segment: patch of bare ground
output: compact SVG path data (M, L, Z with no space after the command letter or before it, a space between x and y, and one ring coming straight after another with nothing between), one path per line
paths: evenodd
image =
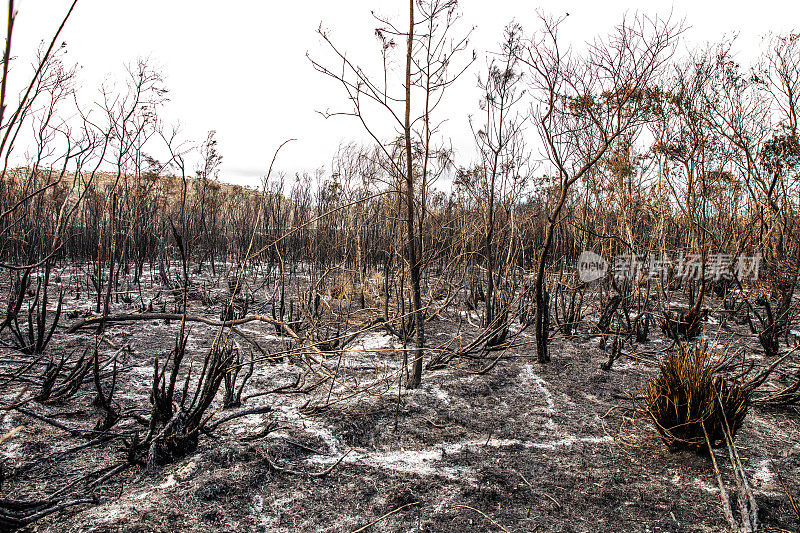
M237 418L202 437L197 452L153 472L127 471L101 491L99 505L72 508L32 525L30 531L356 531L367 526L369 531L621 531L726 531L710 459L691 452L670 452L629 396L656 371L653 364L624 357L609 371L599 369L603 359L595 340L554 338L550 365L537 365L526 346L509 352L489 373L476 373L486 362L426 373L421 389L365 394L334 402L317 414L304 414L304 395L262 395L247 400L241 409L270 404L271 412ZM756 494L762 527L800 529L774 467L778 468L790 494L800 493L800 450L797 412L752 407L736 441ZM120 361L129 368L118 400L132 408L146 396L154 352L165 350L176 325L134 324L113 331L116 344L135 338L137 347ZM90 454L73 454L51 463L49 473L15 480L29 494L52 492L70 472L97 470L119 459L118 444L98 447ZM5 449L5 464L17 466L60 450L63 433L14 415L5 425L25 424L24 432ZM398 344L385 334L365 333L360 349L350 354L350 371L366 380L381 361L391 366L399 363ZM258 365L244 396L292 382L297 369L286 363ZM49 415L64 420L90 421L98 416L90 410L63 406L46 408ZM196 350L206 346L213 332L196 327L192 335ZM277 349L282 340L255 325L252 329ZM643 346L655 358L667 343L652 341ZM448 333L441 322L431 338ZM269 423L275 430L259 437ZM333 467L328 476L313 476Z

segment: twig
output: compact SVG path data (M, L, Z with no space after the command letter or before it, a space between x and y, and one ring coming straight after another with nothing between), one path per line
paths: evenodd
M727 491L722 480L721 474L716 461L707 432L705 428L705 424L701 420L701 426L706 442L708 446L709 454L711 458L717 481L720 492L720 496L723 513L730 526L732 531L735 533L740 531L739 527L734 518Z
M24 427L25 426L21 425L14 428L1 437L0 438L0 444L1 444L13 436L24 428Z
M785 492L796 515L799 520L800 518L800 510L796 504L792 496L788 490L778 469L774 461L771 460L770 462Z
M305 445L299 442L286 438L282 439L289 444L318 455L326 455L325 453L319 450Z
M359 533L367 529L388 517L408 507L420 504L419 500L414 502L408 503L397 508L383 515L374 521L360 528L353 531L352 533Z
M481 511L473 507L460 504L452 506L455 508L463 508L471 510L480 514L481 515L493 524L503 531L507 533L511 533L510 531L492 519Z

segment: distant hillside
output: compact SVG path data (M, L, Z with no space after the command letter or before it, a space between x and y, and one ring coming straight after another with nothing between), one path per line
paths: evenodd
M179 177L171 174L159 175L144 173L137 175L127 174L119 176L112 172L96 172L92 180L92 172L82 172L82 183L74 187L75 173L65 173L53 190L59 195L69 191L71 197L77 197L91 181L91 188L99 194L111 194L115 183L120 190L130 190L136 188L141 188L154 194L164 194L168 203L180 202L183 190L183 180ZM58 181L62 170L46 168L39 169L35 176L30 167L19 167L7 170L3 181L3 188L11 184L21 193L29 194L39 188ZM205 188L206 194L216 194L226 197L239 197L254 198L261 195L261 191L254 188L208 179L204 181L196 177L186 177L187 202Z

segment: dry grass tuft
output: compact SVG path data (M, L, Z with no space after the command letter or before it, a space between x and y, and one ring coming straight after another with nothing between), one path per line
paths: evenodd
M342 272L334 277L329 288L329 295L333 301L348 302L355 300L357 296L358 285L353 275L347 272Z
M693 346L679 345L660 366L659 374L648 382L644 390L646 408L663 440L673 449L692 449L704 452L708 447L703 429L704 425L712 448L724 445L726 428L730 430L731 440L742 424L747 412L750 400L749 393L737 383L728 383L715 372L716 357L709 351L706 343L699 343Z

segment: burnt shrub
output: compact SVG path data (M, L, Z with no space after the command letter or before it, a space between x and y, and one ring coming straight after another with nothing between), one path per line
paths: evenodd
M715 371L716 358L705 342L694 345L679 345L660 366L658 375L651 379L644 388L645 407L661 437L671 449L693 449L697 451L708 451L705 432L712 447L725 445L725 433L729 428L732 440L744 421L750 401L749 392L738 383L728 382Z

